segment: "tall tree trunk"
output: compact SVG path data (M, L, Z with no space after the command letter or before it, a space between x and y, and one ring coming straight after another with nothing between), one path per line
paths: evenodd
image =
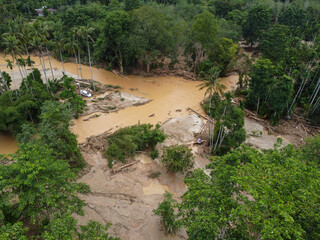
M91 81L95 92L96 88L95 90L95 85L93 80L93 76L91 62L91 57L89 44L88 37L87 38L87 46L88 50L89 62L91 77Z
M65 73L64 63L62 55L61 48L59 49L61 61L62 62L63 72Z
M147 73L151 72L150 71L150 62L148 60L147 65Z
M49 53L47 46L46 47L47 53L50 67L52 76L52 80L54 80L54 76L52 67L50 58Z
M78 61L79 65L79 69L81 77L82 80L83 78L81 65L80 52L81 51L78 51L78 55L79 63Z
M47 87L48 89L48 81L46 73L45 65L44 61L42 62L43 59L41 55L40 54L40 50L39 52L39 58L41 65L43 69L44 74ZM42 54L42 51L41 52Z
M28 49L27 45L25 45L26 52L28 57L30 57L30 61L31 59ZM33 74L34 68L34 67L32 63L31 62L32 72L33 79L35 82L34 72Z
M76 52L74 53L75 55L75 61L77 72L77 76L79 81L79 77L78 64L77 59Z
M118 57L119 65L120 69L120 73L123 74L124 73L123 66L123 61L122 57L121 52L119 52Z

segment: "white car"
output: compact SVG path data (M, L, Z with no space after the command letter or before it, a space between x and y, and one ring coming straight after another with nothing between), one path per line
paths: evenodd
M91 93L85 90L80 90L80 94L86 97L90 97L93 95Z

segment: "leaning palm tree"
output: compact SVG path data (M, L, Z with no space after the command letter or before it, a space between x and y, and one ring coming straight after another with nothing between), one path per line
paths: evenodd
M90 34L94 29L91 27L85 26L81 26L80 28L82 37L84 37L86 41L87 45L89 61L90 70L91 74L91 81L95 92L95 87L93 79L92 67L91 62L91 56L90 51L89 40L90 38L90 41L94 42Z
M64 45L64 49L68 51L69 54L73 54L75 58L75 62L77 71L77 76L79 81L79 72L78 68L77 53L79 48L78 41L73 37L66 39L66 44Z

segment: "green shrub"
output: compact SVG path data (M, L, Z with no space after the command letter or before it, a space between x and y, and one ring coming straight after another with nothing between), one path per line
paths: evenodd
M176 200L172 199L173 195L168 192L167 191L164 195L164 199L160 204L159 202L158 208L153 210L154 214L161 217L165 228L165 231L170 234L174 234L179 228L178 222L177 222L175 213L174 212L174 208L176 204Z
M109 137L107 141L108 143L108 147L104 153L107 157L109 162L109 168L112 164L112 160L118 160L124 163L127 158L134 157L136 151L143 151L149 148L149 149L153 150L157 143L164 141L165 135L158 125L153 129L151 124L143 124L124 128L119 130Z
M174 145L169 147L165 146L163 150L163 154L161 158L161 162L169 171L185 173L184 172L192 168L194 164L194 157L189 148L185 145Z
M155 150L152 150L150 154L151 154L151 158L154 159L158 158L159 157L159 153L157 149L153 149Z

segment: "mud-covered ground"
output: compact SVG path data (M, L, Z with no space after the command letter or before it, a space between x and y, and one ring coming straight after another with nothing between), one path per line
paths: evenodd
M81 116L85 116L90 115L94 113L108 113L118 111L127 107L134 106L139 106L147 103L151 101L150 99L144 97L140 97L129 93L122 92L116 91L118 92L113 92L109 93L109 92L96 96L87 100L87 103L86 108L84 112Z
M122 239L144 239L148 240L169 239L187 239L184 228L175 236L167 236L161 223L159 218L152 213L153 209L157 208L158 204L162 199L163 193L167 191L171 192L177 200L186 191L186 187L183 181L184 176L182 174L168 173L161 165L158 159L152 160L147 153L141 153L134 159L127 162L139 160L139 162L115 174L107 167L107 159L103 157L103 152L106 146L106 138L110 132L107 132L98 136L89 138L88 141L80 146L83 155L89 165L86 172L78 181L86 183L91 187L92 193L79 195L88 205L85 209L85 216L78 218L80 225L85 223L91 219L104 223L111 222L113 225L110 230L113 236L118 236ZM192 148L195 153L196 168L204 166L210 162L200 153L199 147L193 144L197 135L202 127L203 121L195 115L191 115L169 120L161 127L167 135L166 141L158 146L159 150L163 145L182 144L187 144ZM161 176L157 178L152 178L148 175L155 172L160 172ZM118 163L112 169L116 169L124 164Z
M113 225L110 229L111 234L125 240L156 239L188 239L184 228L175 236L169 236L165 234L164 229L160 221L159 217L155 216L152 212L162 200L163 193L167 191L171 192L178 201L183 194L187 189L183 181L184 176L178 173L176 174L167 172L161 165L158 159L152 160L147 153L139 153L135 159L128 160L128 162L139 161L114 175L107 165L107 159L103 157L103 153L106 147L106 137L114 131L111 130L100 135L88 138L86 143L81 144L80 148L85 159L88 164L88 167L79 181L88 184L91 188L91 193L79 195L88 205L85 209L85 216L78 216L79 224L84 224L90 219L105 223L111 222ZM205 145L199 145L195 144L196 139L206 131L206 122L196 115L193 114L170 119L163 124L162 128L167 136L165 141L156 147L161 152L162 147L177 144L187 144L193 152L195 157L195 168L204 168L210 162L207 156L208 150ZM277 141L278 136L272 135L268 135L266 129L256 121L251 119L246 119L246 123L245 127L248 134L247 143L257 148L272 148ZM161 176L157 178L151 178L150 173L160 172ZM117 163L112 169L118 169L125 164ZM284 146L288 143L284 140ZM209 170L205 170L208 175Z

